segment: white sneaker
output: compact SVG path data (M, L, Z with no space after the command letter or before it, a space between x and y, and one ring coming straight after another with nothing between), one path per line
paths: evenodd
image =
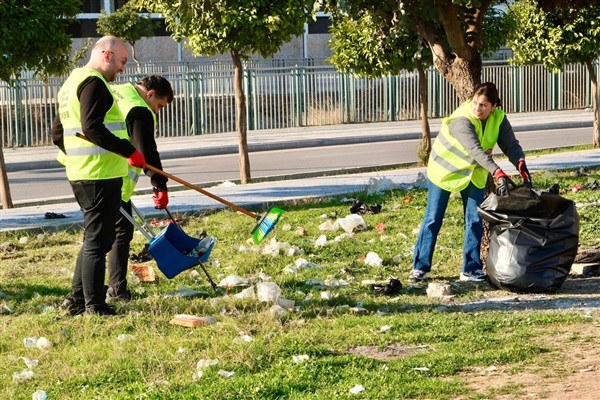
M415 270L412 270L409 276L408 281L412 283L416 283L424 281L428 279L427 276L428 273L423 271L414 269Z
M487 275L481 270L476 270L474 271L469 273L465 272L461 273L460 276L460 281L482 282L487 280Z

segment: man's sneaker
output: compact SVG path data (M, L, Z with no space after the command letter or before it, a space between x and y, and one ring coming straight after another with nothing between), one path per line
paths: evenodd
M464 281L479 282L486 281L487 277L487 275L481 270L475 270L475 271L468 273L470 272L462 272L460 275L460 281Z
M78 315L84 313L85 309L85 304L83 299L79 300L72 297L73 296L69 296L64 299L63 303L59 307L59 309L67 311L72 316Z
M424 271L414 269L411 272L408 279L409 282L414 283L422 282L428 279L427 276L428 273Z

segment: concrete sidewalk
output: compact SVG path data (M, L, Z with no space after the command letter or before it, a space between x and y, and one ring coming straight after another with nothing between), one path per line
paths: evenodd
M246 185L220 186L206 189L210 192L244 208L264 208L298 199L339 196L371 190L396 188L414 184L424 172L425 168L409 168L396 170L257 183ZM412 135L420 136L420 123L416 121L319 127L271 131L249 132L249 144L261 150L361 142L384 140L397 140ZM55 230L81 226L82 214L77 204L71 202L62 204L51 204L0 210L0 231L37 230ZM583 111L509 115L509 118L515 130L535 130L542 129L592 126L592 113ZM191 156L203 151L223 151L232 145L237 150L237 137L233 134L220 134L181 139L159 140L159 147L164 158L168 155L174 157ZM538 171L600 165L600 153L596 149L572 153L561 153L527 158L529 169L533 172ZM169 209L173 213L190 213L220 209L226 206L193 190L171 192ZM42 162L50 163L56 152L53 147L41 149L29 149L5 150L6 166L18 164L20 168L29 168ZM150 195L133 196L132 201L147 218L156 217L167 219L166 213L155 209ZM501 161L500 166L511 174L515 168L506 161ZM45 218L46 213L62 214L68 218L50 219ZM440 119L431 123L432 131L439 129Z

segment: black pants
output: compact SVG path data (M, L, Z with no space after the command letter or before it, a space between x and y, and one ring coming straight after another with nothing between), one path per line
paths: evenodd
M108 279L109 289L112 295L118 297L127 293L127 272L130 244L133 238L134 228L130 221L119 212L116 222L115 229L115 240L111 249L108 255ZM125 202L121 201L121 206L130 216L132 213L131 201Z
M71 295L75 301L84 301L86 308L101 308L106 306L104 285L106 265L106 255L110 250L115 238L115 225L121 202L121 194L122 178L104 180L88 181L69 181L76 199L84 214L83 224L84 228L83 243L77 258L72 284Z

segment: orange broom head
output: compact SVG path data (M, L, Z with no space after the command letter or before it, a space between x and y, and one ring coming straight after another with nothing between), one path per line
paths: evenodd
M255 244L259 244L271 231L280 218L284 210L277 208L271 208L259 221L256 225L252 231L253 236L253 240Z

